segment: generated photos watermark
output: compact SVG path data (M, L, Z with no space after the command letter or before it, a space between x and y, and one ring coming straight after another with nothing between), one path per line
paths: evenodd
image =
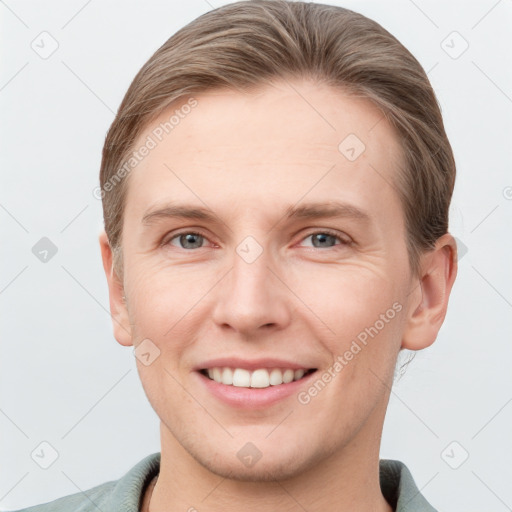
M132 152L131 156L126 159L124 164L101 186L96 187L93 191L93 196L97 199L103 199L107 193L113 190L151 151L156 148L161 141L177 126L181 123L181 121L191 113L192 109L198 105L198 101L194 98L189 98L187 102L178 109L175 110L168 120L163 122L158 125L138 148Z
M335 362L325 371L318 378L307 390L301 392L296 396L300 404L305 405L309 404L313 398L317 396L353 359L368 345L369 338L374 339L385 327L403 308L399 302L395 302L385 313L380 314L378 319L370 326L361 331L352 341L350 346L344 353L337 356Z

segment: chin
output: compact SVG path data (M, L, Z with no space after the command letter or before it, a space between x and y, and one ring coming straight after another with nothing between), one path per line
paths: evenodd
M259 452L253 444L249 443L241 449L237 448L234 452L224 444L225 452L217 451L213 457L209 453L188 451L190 455L201 465L210 472L221 477L242 482L260 482L283 481L291 479L311 470L330 454L315 452L310 444L308 452L301 443L280 450L267 448ZM244 455L249 453L259 457L252 463L244 463Z
M307 470L309 465L305 461L301 463L296 462L278 460L272 461L263 461L263 456L253 467L246 467L237 460L234 465L231 458L227 460L215 462L198 460L202 465L212 473L224 478L236 481L245 482L261 482L282 481L290 479L297 476Z

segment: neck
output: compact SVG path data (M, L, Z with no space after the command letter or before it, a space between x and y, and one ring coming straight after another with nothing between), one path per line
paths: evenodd
M365 435L364 429L348 444L328 457L311 464L308 470L286 480L260 482L238 481L216 475L201 465L186 452L162 423L161 438L162 443L160 473L151 497L149 512L167 512L171 510L222 512L239 511L241 502L245 512L258 512L283 509L292 512L335 512L357 510L361 512L394 512L381 493L379 475L379 457L380 435Z

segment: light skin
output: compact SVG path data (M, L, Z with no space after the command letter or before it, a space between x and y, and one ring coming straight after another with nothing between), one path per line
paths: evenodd
M108 284L115 339L124 346L136 346L148 338L161 352L149 367L136 360L144 391L161 421L161 469L148 506L151 512L195 509L202 511L342 511L392 511L381 493L378 472L380 439L398 352L402 348L419 351L433 343L445 317L449 296L456 274L456 246L452 235L441 236L434 249L422 255L420 276L411 275L406 246L405 219L393 178L402 157L395 132L372 103L321 84L306 81L278 81L250 93L215 90L195 96L199 104L131 171L123 223L123 279L112 267L112 254L105 232L99 238ZM315 369L319 379L361 333L397 303L403 307L308 404L299 403L296 393L267 407L238 409L223 402L209 392L195 368L206 360L221 357L257 358L276 357ZM341 203L365 212L367 219L349 215L316 217L286 216L288 208ZM202 208L213 214L213 219L154 216L146 224L141 219L166 205ZM349 161L337 148L348 134L356 134L367 148L355 161ZM261 255L249 264L235 249L249 235L262 247ZM248 468L236 455L250 441L262 454L260 461ZM144 130L140 143L177 108L176 104ZM203 236L190 243L176 235L199 231Z

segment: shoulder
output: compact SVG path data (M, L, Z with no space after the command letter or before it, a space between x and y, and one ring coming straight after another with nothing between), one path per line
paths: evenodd
M143 459L127 472L123 477L116 481L110 481L81 492L60 498L50 502L11 512L96 512L100 510L104 512L112 512L120 510L128 512L138 512L140 500L144 490L151 480L159 472L160 453L155 453Z
M382 492L384 496L396 512L438 512L428 502L417 487L412 475L406 465L402 462L397 460L381 459L379 468L380 472L380 483Z
M110 497L117 482L112 481L97 486L85 491L63 497L47 503L29 507L14 512L87 512L95 510L102 509L105 502Z

